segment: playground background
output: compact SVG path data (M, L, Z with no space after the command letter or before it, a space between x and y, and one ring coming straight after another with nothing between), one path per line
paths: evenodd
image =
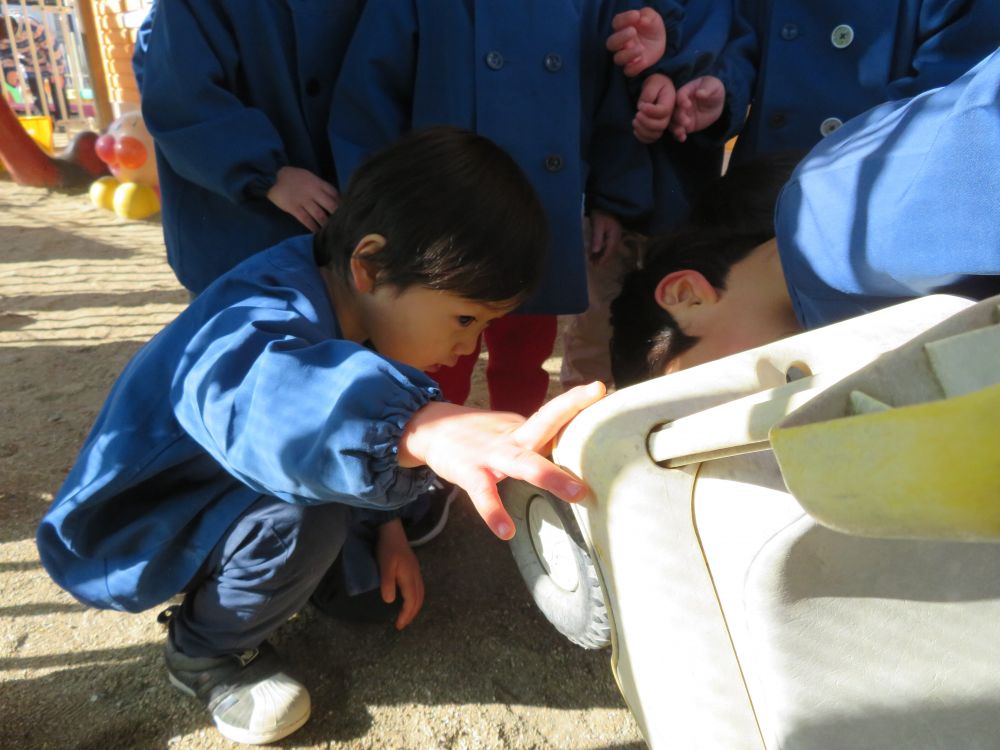
M154 610L138 615L88 610L57 588L40 568L33 540L35 526L58 488L118 372L133 353L184 307L187 297L167 267L158 221L126 222L91 205L85 192L55 192L18 186L0 174L0 748L35 749L181 748L202 750L235 747L212 730L203 709L170 688L159 660L164 633ZM611 677L608 651L586 652L561 638L536 611L504 544L494 539L469 506L460 505L442 537L419 552L429 593L417 621L400 635L390 627L352 625L333 621L308 608L279 631L276 642L310 687L315 710L309 725L277 746L288 748L371 749L636 750L645 747ZM480 367L470 402L483 406L485 390ZM559 358L547 362L555 393Z

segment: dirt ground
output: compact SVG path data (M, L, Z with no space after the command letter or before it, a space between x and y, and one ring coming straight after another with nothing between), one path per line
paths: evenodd
M215 732L202 708L170 688L160 661L164 629L156 623L156 610L137 615L87 609L56 587L39 565L33 531L70 466L116 375L139 346L182 310L187 299L166 264L159 222L127 222L91 206L86 193L57 193L19 187L0 176L0 750L47 748L181 748L202 750L235 747ZM428 589L426 605L415 623L400 635L389 626L344 625L308 608L281 629L274 640L310 688L315 709L310 723L278 746L301 748L638 750L645 747L610 675L609 652L586 652L560 637L534 608L504 543L495 540L469 507L458 507L444 535L419 552ZM480 378L472 398L481 405L484 392Z

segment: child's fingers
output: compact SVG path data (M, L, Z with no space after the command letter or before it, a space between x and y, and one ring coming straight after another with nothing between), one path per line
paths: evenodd
M648 67L644 61L641 55L640 55L623 65L622 69L625 76L630 77L635 77L644 71Z
M310 216L317 226L316 231L323 226L326 222L330 213L322 206L314 200L305 200L303 208Z
M464 489L469 496L477 512L493 533L502 540L509 540L514 534L514 527L513 522L503 505L496 489L497 478L494 472L484 471L477 471L466 477L452 479L456 484Z
M671 133L676 140L681 143L685 142L687 138L688 132L686 129L678 125L671 125L670 130Z
M313 197L314 201L325 214L323 218L324 224L326 216L335 212L339 204L335 190L332 194L321 188ZM332 186L324 184L332 190Z
M513 432L513 436L517 444L533 451L538 451L547 446L563 427L581 411L599 400L605 395L606 389L603 383L596 382L585 385L577 386L561 394L544 405Z
M641 20L641 14L639 10L628 10L615 15L612 20L612 28L617 31L636 24Z
M640 143L649 144L655 143L662 135L663 130L657 131L649 129L633 121L633 134Z
M640 100L637 105L637 113L645 115L650 118L661 118L668 121L673 111L673 102L669 99L661 100Z
M630 48L626 48L614 54L613 59L614 63L622 68L625 75L630 77L635 75L643 70L642 55L641 51L635 50Z
M666 128L669 123L672 113L672 109L664 105L640 103L638 108L636 117L644 126L653 128L658 127L662 130Z
M395 601L396 595L396 580L395 569L385 571L380 571L380 592L382 600L386 603L390 604Z
M633 47L633 43L637 36L634 27L628 26L610 35L606 41L606 48L610 51L618 54ZM618 62L616 58L615 62Z
M681 109L679 110L675 110L672 117L671 126L675 126L685 131L690 131L694 124L694 120L693 113L687 109Z
M313 233L317 232L320 228L319 224L316 221L302 206L297 206L291 213L297 220L311 232Z
M405 581L400 581L403 598L403 603L395 624L396 628L401 630L412 622L422 607L425 595L422 577L418 576L407 576Z
M549 461L534 451L511 445L503 450L498 450L489 457L488 463L494 470L502 472L506 476L524 481L532 485L543 489L568 502L575 502L582 499L586 492L586 486L578 479Z

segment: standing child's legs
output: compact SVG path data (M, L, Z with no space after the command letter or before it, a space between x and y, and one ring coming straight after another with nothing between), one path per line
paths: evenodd
M610 317L610 304L620 293L624 276L636 267L639 261L642 238L634 233L626 232L612 256L597 262L589 262L587 269L588 309L584 312L570 317L563 335L563 355L560 376L561 384L566 391L575 386L599 380L610 387L614 384L611 372L610 349L611 332Z
M489 353L487 372L487 382L490 396L490 405L493 410L514 412L528 417L544 403L549 385L549 375L541 366L552 353L557 331L557 317L550 315L520 315L514 314L495 320L486 328L484 336Z
M264 496L234 523L212 552L195 581L188 588L183 604L171 621L165 660L173 683L183 691L204 701L222 735L236 741L254 744L272 742L295 731L309 718L310 704L307 689L288 676L265 639L302 607L338 555L349 525L349 508L340 504L295 505Z

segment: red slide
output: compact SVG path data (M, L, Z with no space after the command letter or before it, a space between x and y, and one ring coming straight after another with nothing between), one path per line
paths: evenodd
M78 134L67 149L55 157L49 155L34 142L24 129L6 100L0 96L0 160L18 185L53 188L85 185L107 172L106 165L97 158L94 147L97 133L83 132Z

